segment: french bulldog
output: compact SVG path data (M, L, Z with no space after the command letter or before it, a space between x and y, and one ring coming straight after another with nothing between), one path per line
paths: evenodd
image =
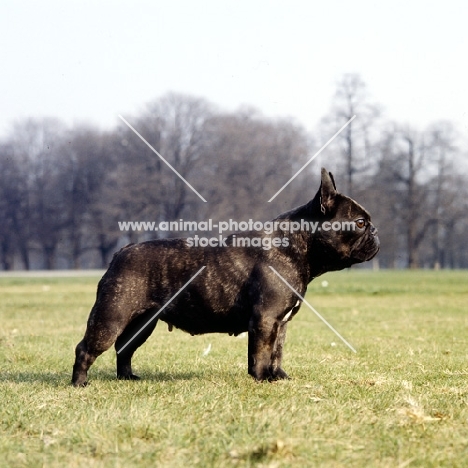
M290 378L282 368L283 348L288 324L299 310L301 303L297 296L304 297L308 285L313 279L326 272L340 270L371 259L378 253L380 243L369 213L354 200L337 192L332 174L322 168L320 188L314 198L305 204L280 215L274 220L276 228L271 234L253 231L230 235L226 239L226 246L206 247L190 246L185 238L161 239L126 246L115 254L108 269L98 284L96 301L90 313L84 338L77 346L72 378L73 386L86 386L88 369L98 356L115 344L117 355L117 375L119 379L138 380L132 369L132 355L150 336L159 320L194 335L209 333L228 333L232 335L248 332L248 373L258 381L271 381ZM270 248L246 246L238 247L236 237L269 239ZM312 223L316 229L301 229L294 231L282 229L284 222ZM273 269L296 291L298 296L279 279ZM350 229L336 229L345 225Z

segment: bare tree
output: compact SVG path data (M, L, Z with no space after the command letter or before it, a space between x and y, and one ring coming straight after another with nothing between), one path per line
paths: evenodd
M61 239L62 231L66 224L63 191L63 162L59 154L61 139L65 132L65 126L56 119L29 119L15 125L11 141L14 146L15 157L27 175L26 182L26 191L27 201L25 202L28 218L24 220L23 232L28 232L28 249L36 247L42 252L45 268L50 269L54 267L57 247Z
M27 249L27 240L24 239L25 230L23 224L26 195L25 190L26 181L24 172L22 172L19 162L15 159L13 146L8 143L0 145L0 260L4 270L11 270L14 266L14 260L16 252L20 251L25 261L25 267L29 269L29 259Z
M63 141L60 152L63 163L64 172L62 176L65 201L66 229L68 243L67 248L74 268L79 268L82 254L100 245L98 237L95 233L93 224L96 206L96 201L101 195L102 187L106 180L106 175L114 170L115 164L111 136L100 132L89 127L79 127L70 132Z
M407 263L410 268L416 268L420 265L419 256L419 249L430 228L435 222L436 218L431 208L430 197L431 186L430 179L430 168L431 162L428 156L424 133L419 132L407 127L396 127L394 134L390 134L388 142L389 146L385 155L387 159L383 167L385 167L386 182L396 194L394 209L395 221L400 227L401 232L404 233Z
M454 169L455 160L458 152L457 143L458 136L453 124L445 121L435 123L428 128L428 156L431 160L435 172L430 181L432 190L431 195L432 210L434 217L431 240L433 253L432 265L436 268L445 267L447 259L447 252L450 248L450 238L456 226L463 217L463 204L459 204L459 195L460 189L464 184Z
M119 179L122 185L122 195L125 200L131 200L130 204L122 201L122 212L131 219L145 218L171 220L179 218L185 210L191 211L202 202L198 197L177 175L128 128L122 127L120 137L122 144L119 152L120 162L119 169L121 173ZM202 147L205 123L212 115L212 106L205 100L189 96L171 93L149 104L144 112L135 119L134 127L172 166L180 175L190 182L198 192L203 192L204 187L196 184L196 171L203 171Z
M204 155L206 161L205 174L210 202L210 216L241 219L247 216L259 219L269 219L280 212L291 208L291 204L297 202L298 194L306 179L306 173L271 203L266 203L290 178L295 168L307 161L308 149L308 140L303 128L288 121L267 119L253 109L244 109L235 113L221 114L214 117L207 123Z
M380 115L380 110L378 106L370 101L366 84L358 74L345 74L339 80L330 113L323 120L326 136L330 136L355 116L355 120L351 121L338 137L338 142L341 149L341 154L344 165L340 165L339 176L344 176L346 181L345 191L350 196L355 196L355 176L367 172L374 167L377 161L378 150L376 141L379 139L377 121Z

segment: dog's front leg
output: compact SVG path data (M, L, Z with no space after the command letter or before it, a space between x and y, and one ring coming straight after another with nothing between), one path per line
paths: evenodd
M271 358L271 371L272 380L289 379L288 374L281 368L282 362L283 352L283 348L286 336L287 327L287 323L282 322L279 329Z
M259 381L269 380L273 380L272 369L272 356L278 336L279 324L278 320L264 314L255 314L251 319L249 323L248 342L248 370L249 374Z

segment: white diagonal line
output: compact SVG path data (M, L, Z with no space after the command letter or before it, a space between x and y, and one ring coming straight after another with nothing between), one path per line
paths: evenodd
M341 340L355 353L357 353L356 349L330 324L326 321L324 317L316 311L314 307L303 297L278 273L278 271L271 266L268 267L290 288L294 293L297 296L318 316L318 318L322 320Z
M127 341L117 352L118 355L121 352L156 318L175 298L202 272L206 267L205 265L198 270L196 274L189 279L177 292L177 293L172 296L140 329L136 332L134 336Z
M170 169L198 196L203 202L208 202L204 198L175 168L147 141L132 125L119 114L119 118L143 141Z
M268 202L270 202L292 182L311 162L331 143L356 117L356 115L353 115L326 143L321 147L319 151L316 152L312 158L305 163L275 194Z

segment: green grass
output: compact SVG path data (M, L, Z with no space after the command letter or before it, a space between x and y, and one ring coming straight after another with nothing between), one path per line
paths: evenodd
M257 466L270 467L368 467L464 467L468 458L468 272L372 272L355 270L325 275L310 285L307 299L359 351L355 355L304 306L289 326L284 366L293 379L272 384L257 384L247 375L246 358L247 339L213 335L191 337L179 331L169 332L163 323L134 358L134 370L144 379L139 382L116 381L114 351L108 351L96 361L90 372L90 386L78 390L69 385L76 343L82 338L87 317L94 298L98 278L0 278L0 416L0 465L24 467L132 467L136 466L201 467ZM203 350L211 343L211 352L203 357Z

